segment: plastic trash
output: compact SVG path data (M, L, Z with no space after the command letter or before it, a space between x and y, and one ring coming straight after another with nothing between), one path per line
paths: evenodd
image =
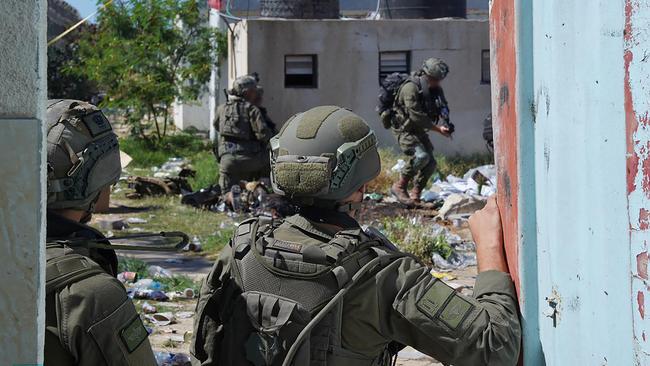
M394 172L401 173L404 168L406 167L406 163L404 160L400 159L399 159L395 165L391 168L391 171Z
M178 312L175 314L176 318L181 319L185 319L190 318L194 316L194 312L188 311L181 311L183 312Z
M133 284L133 288L137 289L148 290L160 290L162 287L161 283L152 279L148 278L144 279L141 279L136 282Z
M232 208L234 212L239 212L241 208L241 194L242 192L241 187L237 186L239 185L235 185L231 187L232 201Z
M148 221L144 219L136 217L131 217L126 219L126 222L130 224L146 224Z
M122 272L117 275L118 280L123 283L132 282L138 281L137 280L137 273L135 272L130 272L126 271L128 272Z
M158 366L191 366L191 361L190 356L184 353L172 353L160 351L156 351L158 352L153 352Z
M156 291L151 291L148 298L152 300L159 301L165 301L169 299L165 292L158 290L154 290Z
M187 288L183 290L183 294L185 298L189 299L193 299L195 296L195 291L191 288Z
M364 196L364 199L367 199L375 201L379 201L383 199L383 195L379 193L373 192L374 193L369 193Z
M172 273L168 270L156 265L154 265L148 267L148 273L154 278L169 278L173 277Z
M432 261L435 268L442 270L452 270L465 268L469 266L473 266L477 264L476 257L476 253L460 253L453 251L449 258L445 259L438 253L433 253L432 257Z
M151 315L147 317L152 323L158 326L164 326L172 324L175 322L175 318L173 314L169 312L164 312L166 313L156 313Z
M152 314L157 312L157 310L156 306L152 305L145 301L142 305L142 309L143 313L148 314Z
M424 191L421 196L421 200L425 202L433 202L441 198L440 194L436 192L432 191Z

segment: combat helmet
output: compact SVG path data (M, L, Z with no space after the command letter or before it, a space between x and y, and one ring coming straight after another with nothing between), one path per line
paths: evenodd
M100 109L82 100L48 100L46 115L47 125L47 205L49 209L77 209L92 212L95 203L102 189L117 182L120 176L121 169L118 140L108 120Z
M255 77L251 75L245 75L237 78L235 80L230 91L230 94L239 97L243 97L245 92L250 89L254 89L258 87L258 83Z
M374 133L363 119L349 110L336 106L321 106L293 116L284 125L280 133L271 139L271 181L275 192L286 197L298 205L327 207L341 209L340 201L348 197L366 183L373 179L379 174L381 166L377 146L377 140Z
M438 80L443 80L447 76L449 72L449 68L447 64L441 59L437 58L430 58L425 60L422 66L422 71L427 75Z

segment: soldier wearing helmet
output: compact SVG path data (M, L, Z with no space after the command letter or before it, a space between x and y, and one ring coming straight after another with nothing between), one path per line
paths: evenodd
M214 126L218 134L213 142L214 151L219 163L220 175L219 183L223 191L229 191L233 185L238 185L241 180L255 180L269 175L268 142L274 132L272 124L264 112L260 109L262 90L253 74L236 78L229 93L228 102L218 107Z
M291 117L271 142L271 178L274 191L299 206L299 213L282 220L255 218L242 222L203 283L198 303L191 349L195 364L228 366L235 365L347 365L364 366L393 364L391 358L405 345L410 345L442 362L463 365L514 365L518 361L520 330L514 288L505 263L498 207L494 199L470 220L477 245L479 268L474 297L465 297L429 274L429 269L415 258L400 251L374 228L363 229L353 217L363 198L366 184L379 174L381 167L374 133L363 119L349 110L334 106L321 106Z
M391 128L403 153L408 156L408 161L399 179L391 188L391 192L401 203L409 205L419 202L421 193L428 181L435 171L437 166L433 153L434 148L427 133L431 130L435 131L446 137L450 137L454 130L453 124L449 121L449 108L442 89L439 83L449 74L449 68L445 62L436 58L429 58L423 64L421 70L410 77L398 90L395 98L393 120L391 124ZM407 192L409 184L413 179L413 187L411 191Z
M102 112L91 104L74 100L49 100L47 110L47 195L46 302L45 365L156 365L148 338L148 334L123 286L117 279L117 258L114 250L82 245L84 240L95 241L105 238L100 232L83 224L89 221L100 196L109 194L111 185L118 181L121 171L118 141L109 122Z

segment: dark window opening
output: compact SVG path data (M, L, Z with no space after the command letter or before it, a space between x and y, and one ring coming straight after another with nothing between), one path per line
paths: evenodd
M410 65L411 55L410 51L389 51L385 52L379 52L379 84L389 75L396 72L399 73L410 73Z
M484 84L490 84L491 82L490 65L490 51L488 50L482 50L481 59L481 83Z
M285 88L317 88L317 55L285 55Z

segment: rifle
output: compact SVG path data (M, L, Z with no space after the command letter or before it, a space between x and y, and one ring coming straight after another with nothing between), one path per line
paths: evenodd
M48 240L47 244L63 244L71 247L80 246L84 246L88 248L123 250L136 250L153 251L176 252L181 251L189 242L189 238L186 233L173 231L175 232L146 233L125 235L123 236L114 236L106 238L62 238L58 239L56 238ZM153 237L164 238L178 238L179 242L172 245L157 246L153 245L119 245L107 244L106 242L138 239L147 238L155 238Z

